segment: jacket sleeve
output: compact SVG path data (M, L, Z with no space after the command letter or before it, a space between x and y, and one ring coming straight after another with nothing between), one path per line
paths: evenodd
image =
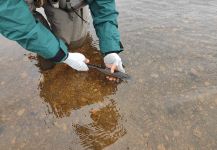
M58 39L45 27L39 22L36 21L30 11L27 5L24 1L25 0L0 0L0 33L7 38L11 40L16 41L23 47L28 50L36 53L40 55L46 59L49 59L55 61L62 61L67 55L67 49L66 45L62 41Z
M85 1L89 4L89 8L90 8L93 20L94 27L97 35L99 39L99 44L101 52L101 53L105 54L113 52L117 52L117 53L123 50L123 48L120 41L120 34L118 28L118 21L117 23L118 12L116 11L115 0L87 0Z

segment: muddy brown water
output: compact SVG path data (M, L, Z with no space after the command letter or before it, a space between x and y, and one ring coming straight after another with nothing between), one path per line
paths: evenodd
M106 81L105 76L96 71L92 70L87 73L79 73L62 64L57 65L53 70L43 71L38 67L39 62L35 59L35 55L26 51L15 43L0 37L0 137L0 149L4 150L15 149L29 150L33 149L58 150L84 150L88 149L99 150L103 149L110 150L215 150L217 146L217 20L217 2L213 0L204 1L200 0L142 0L138 1L121 0L117 2L120 13L119 26L126 51L121 54L126 66L126 71L135 79L129 82L117 84ZM97 50L97 41L92 32L81 51L95 63L102 63L101 57Z

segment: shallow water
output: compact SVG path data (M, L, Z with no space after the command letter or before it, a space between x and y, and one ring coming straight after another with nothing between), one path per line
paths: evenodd
M24 50L15 43L0 37L0 92L0 149L47 149L81 150L90 149L99 150L103 149L110 150L188 150L214 150L217 146L217 54L217 26L217 17L216 13L217 7L217 2L213 0L204 1L200 0L141 0L136 2L128 0L119 0L117 2L120 13L119 21L122 40L125 46L125 52L121 54L128 73L132 76L133 80L117 84L106 81L105 76L94 70L84 73L77 72L62 64L57 65L53 70L43 71L38 66L39 62L35 59L35 55ZM94 63L101 64L102 60L97 50L97 40L92 33L81 51Z

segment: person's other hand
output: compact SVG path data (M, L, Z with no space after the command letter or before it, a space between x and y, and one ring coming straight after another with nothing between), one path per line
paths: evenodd
M89 61L83 54L79 53L69 53L68 57L66 58L67 59L62 62L65 63L74 69L78 71L88 71L89 69L87 65L85 64L88 63L89 63Z
M117 53L111 53L107 55L104 57L104 62L106 66L107 67L111 69L111 73L114 73L115 71L115 70L125 73L125 71L123 67L122 61L120 57ZM106 78L110 80L111 81L117 81L117 78L107 76Z

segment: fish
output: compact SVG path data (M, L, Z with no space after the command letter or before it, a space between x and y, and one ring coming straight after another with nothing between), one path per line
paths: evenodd
M101 65L91 64L87 64L88 67L94 69L95 69L105 74L106 75L120 79L123 81L128 81L132 78L127 74L119 71L115 71L114 73L111 73L111 70L109 68L100 66Z

